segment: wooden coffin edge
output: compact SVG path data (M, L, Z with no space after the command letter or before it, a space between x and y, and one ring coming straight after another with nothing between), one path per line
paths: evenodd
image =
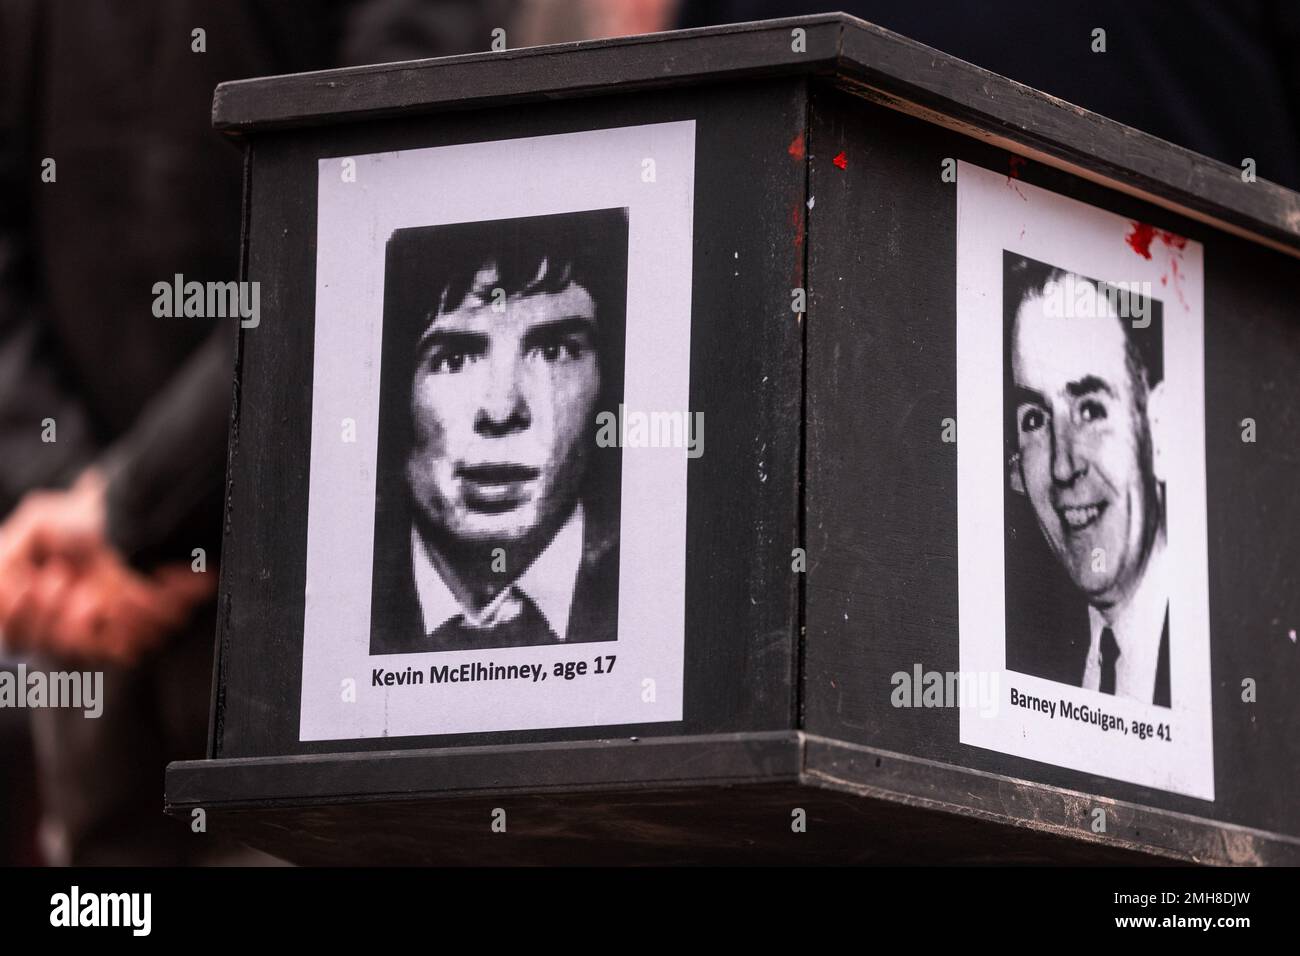
M1241 171L973 65L846 14L838 13L592 41L231 81L217 86L213 102L214 127L236 134L682 86L694 83L734 81L756 76L814 74L870 100L1108 186L1285 253L1300 257L1300 194L1263 179L1244 183ZM792 30L804 30L803 53L793 50Z
M198 807L209 813L397 801L428 803L472 797L578 793L676 792L683 789L795 784L813 790L825 790L1037 832L1085 844L1143 854L1155 861L1227 865L1300 865L1300 839L1279 834L975 770L794 731L777 731L664 738L633 738L418 750L183 761L169 765L166 777L166 813L186 818ZM1097 807L1106 811L1106 833L1092 831ZM734 789L728 797L743 814L743 795Z

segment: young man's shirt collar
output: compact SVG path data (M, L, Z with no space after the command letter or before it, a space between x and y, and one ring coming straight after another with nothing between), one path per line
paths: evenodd
M467 625L476 628L489 628L513 619L522 609L520 592L533 602L558 640L566 640L574 592L583 554L585 522L582 506L578 504L569 518L534 562L510 585L504 588L479 612L464 608L446 584L429 557L417 529L413 525L410 536L412 564L416 591L425 634L430 635L449 620L461 615Z

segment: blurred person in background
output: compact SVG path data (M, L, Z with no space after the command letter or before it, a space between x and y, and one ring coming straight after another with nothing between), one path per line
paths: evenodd
M151 309L151 285L179 273L201 281L237 278L241 156L210 129L211 90L220 80L325 66L334 42L335 4L314 3L70 0L0 0L0 514L0 632L8 655L22 655L32 670L103 672L103 716L88 719L79 708L24 710L33 727L42 811L40 848L49 863L176 863L206 857L222 848L161 814L163 770L168 760L202 755L206 738L225 448L235 327L231 319L156 319Z
M155 318L152 285L178 275L200 282L237 279L242 156L210 128L212 89L225 80L346 65L486 51L496 27L505 27L510 47L666 28L672 5L660 2L501 0L0 0L0 661L48 671L103 671L103 716L88 719L80 709L0 710L0 798L10 809L0 843L10 862L30 862L32 841L22 831L32 757L16 738L31 720L41 804L40 851L47 862L63 864L162 864L253 860L162 814L163 770L169 761L203 756L208 717L235 319Z
M513 21L516 29L513 45L526 46L644 34L672 29L682 0L520 0Z
M0 0L0 543L0 632L5 657L44 671L103 671L103 715L95 720L74 709L0 710L0 801L20 809L32 780L16 735L31 720L41 801L40 847L47 862L78 864L162 864L234 859L230 848L162 815L163 771L168 761L203 756L208 721L227 427L231 397L235 319L155 318L152 285L179 275L202 282L237 279L242 156L210 128L212 90L219 81L343 65L487 50L494 26L513 26L514 2L458 0L208 0ZM30 841L10 830L0 842L20 862Z

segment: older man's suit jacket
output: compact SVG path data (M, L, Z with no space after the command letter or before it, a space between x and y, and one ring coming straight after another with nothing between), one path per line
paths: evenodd
M1005 504L1009 532L1005 542L1006 580L1005 589L1006 665L1009 670L1069 685L1082 687L1091 640L1091 630L1087 601L1069 579L1045 543L1024 497L1007 493ZM1166 610L1153 697L1148 703L1170 707L1169 624Z
M1006 663L1009 670L1075 686L1082 687L1091 639L1091 630L1086 601L1076 592L1068 595L1058 591L1055 606L1041 600L1043 592L1030 595L1008 595L1006 623ZM1159 651L1153 698L1143 702L1170 707L1169 618L1166 610Z

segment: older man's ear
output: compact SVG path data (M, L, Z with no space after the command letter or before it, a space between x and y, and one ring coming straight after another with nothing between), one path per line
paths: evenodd
M1163 380L1149 391L1147 402L1147 414L1150 431L1152 450L1153 473L1158 482L1163 484L1166 480L1165 450L1167 446L1167 432L1170 425L1168 410L1168 395Z
M1008 480L1011 490L1017 494L1024 496L1026 493L1021 466L1021 461L1019 452L1012 455L1008 460Z

